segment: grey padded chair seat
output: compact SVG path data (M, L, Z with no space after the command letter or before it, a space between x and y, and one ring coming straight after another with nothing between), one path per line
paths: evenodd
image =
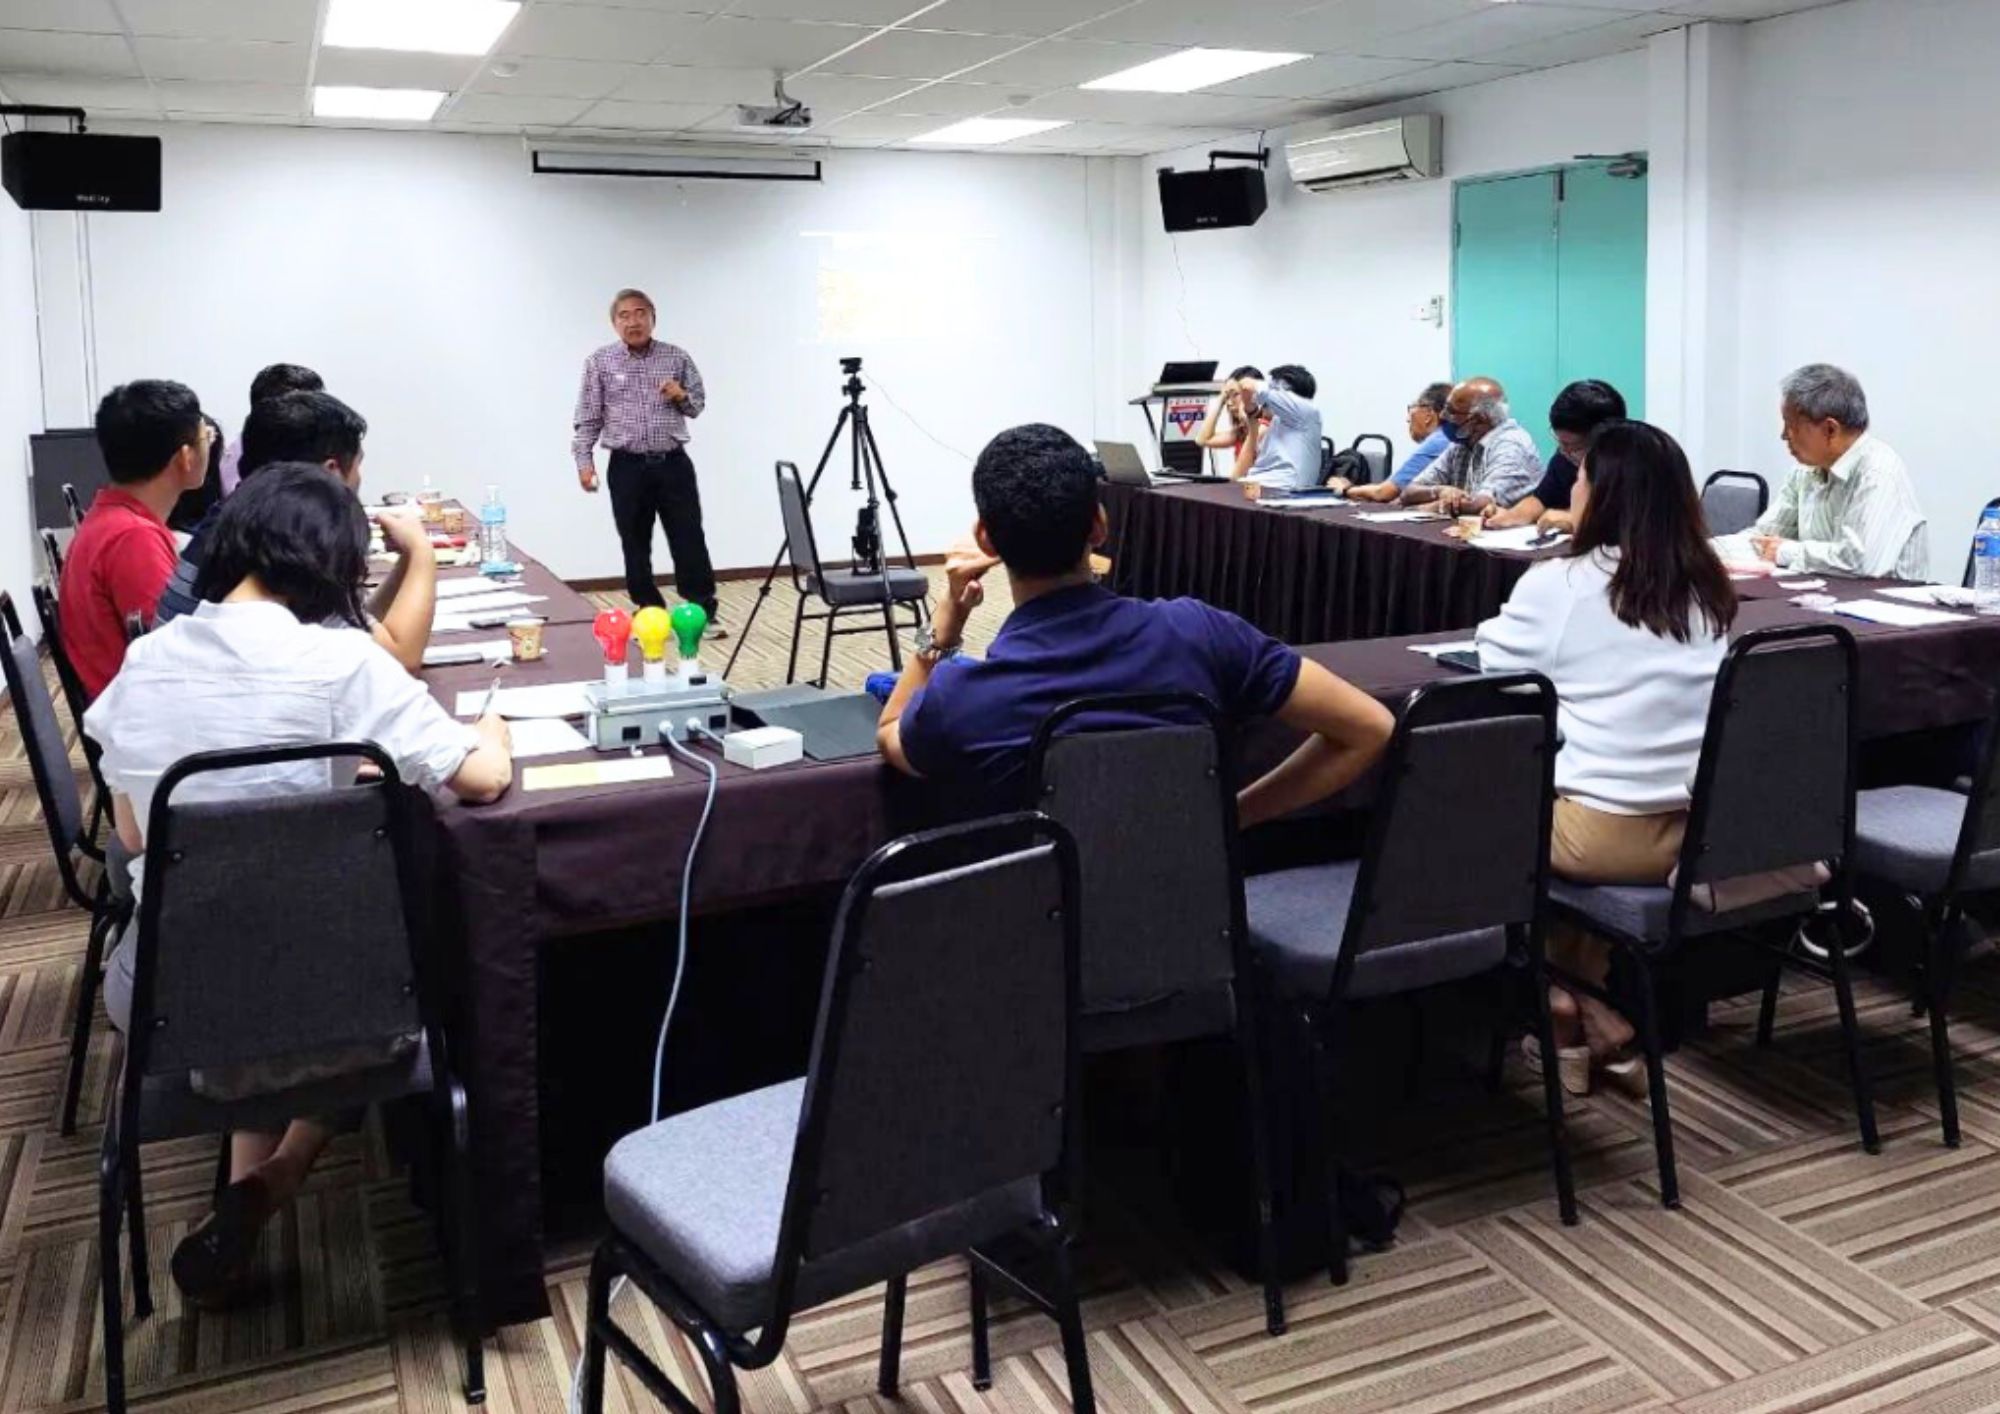
M772 1317L773 1267L805 1087L802 1077L657 1122L618 1141L605 1162L605 1205L613 1225L659 1266L717 1325L734 1335L755 1327ZM1041 1211L1039 1175L1023 1179L973 1201L801 1265L792 1305L802 1309L1021 1229L1037 1220Z
M852 605L878 602L882 596L882 577L863 574L851 569L826 570L816 577L820 595L833 605ZM929 581L923 571L889 565L885 570L892 601L905 602L925 598L929 592Z
M1933 895L1945 889L1967 809L1967 796L1947 790L1917 786L1898 786L1860 792L1857 797L1855 864L1861 872L1919 894ZM2000 850L1971 856L1963 886L1970 891L2000 887Z
M1358 860L1257 875L1245 880L1246 906L1252 945L1270 956L1277 985L1288 996L1324 996L1331 986L1343 940L1359 867ZM1392 995L1479 975L1499 965L1506 955L1506 931L1498 927L1451 935L1361 955L1354 964L1346 993L1352 997Z
M1561 909L1578 914L1621 936L1646 942L1664 942L1668 935L1673 891L1665 886L1584 885L1552 877L1549 898ZM1690 904L1683 931L1689 937L1715 933L1779 918L1815 912L1820 901L1817 891L1775 898L1741 909L1714 914Z

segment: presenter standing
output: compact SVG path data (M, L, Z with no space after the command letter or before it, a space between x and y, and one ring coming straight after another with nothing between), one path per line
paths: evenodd
M689 422L705 409L705 391L698 369L685 349L653 339L657 311L644 291L627 288L615 296L609 317L619 340L596 350L586 360L574 415L573 457L582 489L595 493L599 484L593 449L601 442L611 453L606 471L614 519L622 545L627 593L636 606L665 606L651 567L653 522L657 518L666 536L679 594L708 613L708 637L720 637L714 574L705 540L695 468L687 452Z

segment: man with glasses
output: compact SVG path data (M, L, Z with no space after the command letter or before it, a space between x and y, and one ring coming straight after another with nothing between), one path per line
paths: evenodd
M1450 383L1438 382L1428 386L1406 410L1408 434L1415 447L1410 456L1397 468L1389 479L1379 483L1356 485L1343 478L1333 478L1328 484L1355 499L1383 502L1392 501L1452 445L1441 428L1441 418L1451 391Z
M1549 462L1537 489L1511 507L1489 507L1485 521L1492 529L1538 524L1544 531L1570 533L1576 528L1570 505L1579 467L1595 431L1605 423L1626 419L1628 408L1621 394L1609 384L1595 379L1575 381L1564 388L1551 405L1549 419L1559 453Z
M124 661L129 617L150 629L159 599L174 571L178 550L166 519L183 493L203 484L208 468L213 435L193 391L178 383L161 380L138 380L113 388L96 409L95 432L111 481L96 494L70 546L61 577L59 611L62 639L84 688L93 699L105 689Z

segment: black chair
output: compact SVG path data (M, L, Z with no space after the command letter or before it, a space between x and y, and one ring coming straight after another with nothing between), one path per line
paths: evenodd
M1196 694L1111 695L1066 703L1044 720L1031 746L1030 773L1036 806L1069 829L1079 845L1083 907L1081 1048L1092 1053L1220 1036L1235 1039L1246 1084L1267 1327L1274 1336L1285 1328L1273 1224L1272 1127L1260 1032L1267 996L1249 949L1237 842L1235 779L1226 733L1213 705ZM974 1283L975 1311L984 1305L985 1291Z
M85 517L86 511L73 484L65 482L61 485L60 494L65 505L72 529L78 528Z
M51 530L42 530L39 536L45 559L50 585L59 586L64 564L64 558L55 532Z
M93 781L93 797L89 822L83 833L81 846L92 859L103 862L106 857L103 830L110 818L110 792L102 777L100 748L84 731L84 717L89 705L89 696L64 646L53 585L36 584L31 590L42 629L42 642L54 667Z
M1880 882L1913 898L1924 925L1923 1002L1928 1010L1933 1059L1945 1144L1958 1148L1960 1135L1948 1026L1948 1000L1959 957L1966 896L2000 887L2000 712L1986 725L1979 764L1964 793L1913 784L1861 791L1857 800L1853 865L1858 876Z
M1969 546L1962 582L1962 588L1973 589L1976 563L1976 527L1986 515L2000 510L2000 496L1988 501L1982 509L1980 515L1975 521L1975 542Z
M0 635L4 635L5 654L0 660L64 893L91 917L73 1021L69 1064L61 1116L61 1134L73 1134L88 1051L95 1000L107 939L117 934L129 916L129 902L113 899L108 872L100 870L94 885L85 885L80 859L94 857L86 831L83 802L34 642L25 637L12 597L0 591Z
M472 1404L484 1400L483 1362L478 1329L467 1103L446 1049L421 882L413 855L411 793L400 785L394 763L373 744L344 743L197 753L167 769L151 804L124 1065L105 1130L100 1163L100 1251L107 1402L111 1414L126 1409L118 1239L122 1206L128 1214L134 1299L141 1319L152 1313L140 1168L140 1143L205 1134L275 1129L295 1117L333 1114L408 1096L427 1096L440 1129L444 1171L435 1195L457 1329L467 1364L465 1396ZM351 757L373 764L381 774L377 783L280 796L176 800L213 790L217 773ZM304 1061L369 1056L366 1069L306 1069ZM259 1082L244 1073L276 1065L287 1076Z
M1556 880L1550 894L1557 912L1612 942L1627 956L1639 1035L1645 1052L1662 1200L1667 1208L1679 1207L1679 1197L1653 969L1699 938L1733 933L1769 943L1773 956L1760 1014L1758 1043L1769 1044L1783 964L1808 965L1788 947L1798 923L1821 912L1821 892L1815 886L1730 910L1707 910L1696 903L1695 888L1823 863L1833 871L1837 926L1852 913L1856 719L1856 648L1851 634L1837 625L1806 625L1749 632L1736 640L1723 662L1713 692L1673 886L1591 886ZM1828 949L1864 1147L1879 1149L1874 1113L1860 1048L1845 946ZM1564 973L1567 986L1610 1000L1608 992Z
M808 1075L655 1123L620 1140L605 1163L605 1203L612 1230L592 1260L580 1405L585 1414L603 1409L607 1347L671 1410L696 1414L696 1406L609 1316L614 1277L629 1276L690 1340L706 1371L716 1414L740 1411L735 1368L761 1369L779 1356L794 1311L887 1281L878 1385L885 1397L896 1393L907 1273L961 1251L985 1279L998 1278L1059 1322L1075 1409L1093 1410L1091 1381L1059 1194L1073 1192L1080 1108L1077 1095L1078 893L1076 848L1065 829L1040 815L1016 814L906 838L879 849L853 877L838 908ZM1020 1257L1050 1268L1054 1288L1045 1295L1029 1285ZM984 1379L985 1331L974 1325L976 1377Z
M1549 1009L1544 940L1557 730L1555 688L1538 674L1474 677L1422 688L1408 701L1389 747L1361 859L1252 877L1245 886L1251 942L1296 1021L1297 1038L1311 1054L1306 1070L1321 1128L1331 1274L1337 1284L1348 1279L1348 1238L1339 1189L1341 1147L1333 1120L1333 1045L1353 1004L1490 975L1505 984L1508 963L1526 973L1541 1053L1547 1127L1561 1219L1577 1222ZM1491 1082L1498 1081L1507 1029L1505 1011L1496 1011L1489 1062ZM1468 783L1477 781L1479 809L1466 810Z
M1392 474L1393 466L1394 446L1390 438L1381 434L1362 434L1354 439L1349 449L1361 456L1369 469L1368 482L1377 483L1387 479Z
M902 664L898 635L898 627L919 628L923 622L923 607L929 595L929 579L920 569L884 563L881 573L866 573L855 568L831 569L822 566L805 490L795 463L780 461L775 471L786 536L785 550L797 599L786 682L795 682L798 655L805 622L824 622L825 630L821 670L815 685L826 687L835 636L876 632L876 625L837 627L838 619L859 614L880 615L880 629L887 638L893 668L900 673ZM900 626L894 610L897 605L909 608L912 617ZM816 597L825 607L822 611L807 612L807 596Z
M1753 472L1722 470L1714 473L1706 480L1701 495L1701 504L1709 535L1717 537L1737 533L1751 528L1769 506L1769 488L1763 476Z

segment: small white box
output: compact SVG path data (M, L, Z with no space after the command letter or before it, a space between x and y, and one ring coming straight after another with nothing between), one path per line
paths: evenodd
M728 762L754 770L758 770L799 761L803 756L803 739L800 733L787 728L769 726L758 728L732 731L724 737L724 756Z

